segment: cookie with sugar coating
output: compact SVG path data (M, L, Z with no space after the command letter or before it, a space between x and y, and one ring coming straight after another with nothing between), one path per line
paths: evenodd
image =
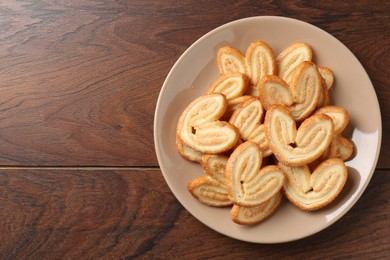
M206 93L208 94L215 93L220 93L224 94L228 101L239 97L243 95L245 92L249 84L249 80L247 76L245 74L237 73L231 73L229 74L223 74L218 77L211 85L208 89Z
M190 161L199 162L201 161L203 155L204 154L192 148L187 146L181 141L177 135L176 136L176 148L179 154L184 158Z
M289 84L291 80L293 74L295 70L302 62L307 61L312 61L313 52L311 47L309 44L302 42L296 42L286 48L278 55L276 59L279 77L281 78Z
M206 175L198 177L193 179L187 184L187 188L191 195L199 201L204 204L209 206L218 207L222 207L229 206L233 204L230 199L228 195L226 183L225 171L228 157L223 155L216 155L206 154L201 157L200 163Z
M314 114L324 114L330 116L334 124L334 130L333 135L337 135L341 134L348 124L349 120L349 116L347 111L343 108L339 106L327 106L320 108L315 111Z
M292 93L289 85L283 80L278 76L274 75L270 75L264 77L260 80L258 85L259 93L259 97L262 104L265 110L267 110L273 105L283 105L287 107L291 106L294 102Z
M263 41L256 40L256 41L251 42L246 51L245 55L245 59L247 71L247 74L250 79L251 84L248 92L247 93L253 96L259 96L258 86L258 82L265 76L269 75L273 75L277 73L277 69L275 56L273 51L271 47L267 43Z
M264 110L262 104L258 98L253 98L243 103L239 108L235 110L231 117L229 121L232 125L236 126L243 140L247 140L250 135L257 127L261 125L264 117Z
M246 74L246 70L245 59L242 53L238 50L232 47L228 46L223 46L218 50L217 57L217 63L220 73L223 74L237 73Z
M216 180L209 176L200 176L190 181L187 186L188 191L192 194L192 196L202 203L209 206L218 207L222 207L229 206L233 204L230 199L227 192L226 185Z
M319 66L318 69L321 75L325 82L325 84L328 90L332 87L334 80L335 79L333 71L329 68L325 66Z
M243 225L253 225L258 223L269 217L276 210L280 204L282 200L283 196L283 192L278 192L275 196L259 205L254 207L245 207L234 204L231 210L231 218L235 223Z
M213 93L211 94L204 95L191 102L182 113L178 121L176 134L179 139L187 146L202 153L208 153L215 154L225 152L235 146L240 137L240 135L236 127L227 122L218 120L224 115L227 108L228 101L224 95L219 93Z
M300 166L308 164L322 155L328 147L332 140L334 127L332 119L328 116L323 114L313 115L302 122L298 129L296 128L296 124L290 112L285 106L275 105L268 110L266 114L264 123L266 130L266 134L270 148L278 160L284 164L292 166Z
M287 166L279 162L279 166L286 176L286 180L283 189L285 195L288 200L299 209L306 211L314 211L324 207L331 203L339 194L344 186L348 177L347 169L343 161L336 158L326 160L318 165L315 170L311 173L307 165L297 167L291 166Z
M257 206L270 199L279 192L284 182L284 175L276 165L269 165L262 168L262 154L257 144L247 141L236 148L229 158L226 167L226 180L229 196L232 201L239 206L250 207Z

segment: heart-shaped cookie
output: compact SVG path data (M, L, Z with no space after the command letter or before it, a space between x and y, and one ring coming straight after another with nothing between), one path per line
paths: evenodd
M284 164L294 166L301 166L310 163L322 155L329 145L332 140L334 127L332 119L328 116L323 114L314 115L304 120L297 131L295 121L288 109L283 106L277 105L271 107L266 114L264 124L266 129L266 133L270 148L278 160Z
M223 94L217 93L212 93L214 94L203 95L192 102L182 113L179 119L177 127L177 136L185 145L202 153L209 153L213 154L226 152L236 144L240 137L240 135L236 127L227 122L219 120L225 112L227 107L227 99Z
M283 189L287 199L297 207L306 211L313 211L321 208L329 204L337 197L344 186L348 176L347 169L343 161L334 157L325 161L318 165L316 169L311 174L308 165L298 167L288 166L279 163L279 166L286 176L286 180Z
M188 183L187 188L192 196L202 203L208 206L218 207L233 206L231 210L231 220L238 224L250 225L258 223L272 214L279 205L282 199L282 192L280 191L268 200L254 207L245 207L234 204L230 199L228 195L226 183L226 177L225 173L228 157L221 155L213 155L207 154L202 157L200 162L206 175L206 176L197 177Z
M226 168L226 180L229 197L234 203L240 206L249 207L257 206L270 199L278 193L283 185L284 180L284 176L280 169L275 165L271 165L261 168L262 158L261 152L257 144L247 141L237 147L231 155L228 160Z
M317 107L321 99L322 103L328 100L327 92L324 93L323 79L321 77L315 64L308 61L304 61L295 68L291 79L291 83L287 84L284 80L277 76L273 75L263 77L259 84L259 97L266 110L273 105L283 105L287 107L296 121L300 122L307 118Z
M245 58L247 69L247 75L250 77L252 85L257 85L261 78L266 75L272 75L276 73L276 61L274 53L270 46L266 43L262 41L253 41L248 47L246 51Z

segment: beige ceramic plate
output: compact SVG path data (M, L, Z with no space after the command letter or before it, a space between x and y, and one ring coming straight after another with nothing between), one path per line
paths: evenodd
M301 21L280 17L253 17L232 22L219 27L203 36L185 51L170 71L161 90L157 104L154 125L154 137L156 153L164 178L177 199L191 214L204 224L220 233L240 240L261 243L275 243L296 240L316 233L331 225L346 213L356 202L364 191L370 180L375 168L379 153L381 138L381 119L379 106L373 86L365 70L353 54L338 40L326 32L314 26ZM181 112L191 101L203 94L211 83L218 75L216 60L217 50L222 46L228 44L244 52L252 40L264 40L271 46L276 54L293 42L302 41L309 43L314 51L314 61L320 66L329 66L334 72L336 81L331 94L333 104L339 105L347 109L350 115L350 124L343 134L353 140L357 152L353 159L348 162L349 178L343 191L331 205L314 213L301 212L284 199L280 207L271 217L252 227L237 225L230 220L230 208L214 208L203 205L193 198L186 189L188 181L203 174L201 167L197 164L185 160L178 155L175 148L175 128Z

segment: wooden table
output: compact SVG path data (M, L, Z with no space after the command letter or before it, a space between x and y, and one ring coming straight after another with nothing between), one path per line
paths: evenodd
M366 0L350 3L322 1L266 1L148 1L117 1L3 0L0 6L0 259L18 259L143 258L264 258L292 257L297 258L390 258L390 149L390 94L389 89L390 61L390 4L384 1ZM351 210L332 226L310 237L289 243L266 245L238 241L222 235L203 225L183 208L170 191L162 176L155 154L153 138L153 119L157 98L165 77L179 56L198 38L220 25L240 18L263 15L274 15L295 18L315 25L332 34L347 46L361 62L373 82L382 109L383 133L381 154L373 178L361 198Z

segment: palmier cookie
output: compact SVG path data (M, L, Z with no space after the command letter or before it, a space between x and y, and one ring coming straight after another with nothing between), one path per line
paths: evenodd
M213 154L226 152L236 144L240 137L238 129L228 122L217 120L225 113L227 106L227 99L223 94L217 93L212 94L204 95L191 102L182 113L179 119L177 127L177 136L185 145L202 153L209 153Z
M310 165L310 168L317 165L321 161L332 158L338 158L344 161L351 157L353 153L353 145L351 141L345 138L340 135L347 126L349 121L349 117L348 113L344 108L337 106L325 106L315 111L314 114L325 114L329 116L332 120L334 124L333 138L329 146L325 151L323 155Z
M258 98L253 98L243 103L239 108L235 110L230 119L229 122L237 128L243 140L248 140L248 138L253 131L262 124L262 121L264 117L264 110L260 101Z
M207 91L207 94L216 93L221 93L225 95L228 100L229 101L238 97L242 96L246 90L249 84L249 80L247 76L244 74L238 73L235 73L231 74L224 74L220 75L216 81L214 81Z
M245 59L242 53L234 48L233 48L229 46L224 46L219 49L217 55L217 64L221 74L225 74L236 73L246 74L246 70Z
M257 206L265 202L270 199L278 193L283 185L284 180L284 176L280 169L275 165L271 165L261 168L262 160L261 152L257 144L247 141L237 147L229 157L226 168L226 181L229 197L231 201L240 206L249 207Z
M354 147L352 142L348 139L340 135L338 135L333 137L331 142L329 146L321 156L314 161L308 164L310 170L314 170L320 163L328 159L335 158L337 158L343 161L345 161L351 158L353 154L354 150Z
M283 171L286 177L286 180L283 187L285 195L290 202L300 209L307 211L313 211L321 208L329 204L337 197L344 186L347 179L347 169L343 161L334 157L333 159L329 159L323 162L311 173L308 166L293 167L284 165L279 162L279 166Z
M341 134L348 124L349 120L349 116L347 111L343 108L339 106L327 106L320 108L315 111L314 114L325 114L329 116L332 120L334 124L334 131L333 135L337 135Z
M318 69L321 75L325 82L325 84L328 90L332 87L334 80L334 75L333 71L329 68L324 66L319 66Z
M276 74L276 61L274 53L270 46L266 43L262 41L253 41L248 47L245 55L245 59L247 71L247 74L250 78L251 86L249 90L248 94L255 96L259 95L257 86L262 77L267 75L271 75Z
M280 53L276 59L279 77L281 78L289 84L293 74L295 70L302 62L307 61L312 61L312 51L311 47L307 44L302 42L298 42L293 44L285 49Z
M353 154L354 148L353 143L348 139L340 135L338 136L333 137L332 141L328 149L328 153L327 154L328 158L338 158L344 161L345 161L351 158Z
M301 166L310 163L322 155L329 145L333 136L333 130L334 128L332 119L328 116L323 114L314 115L304 120L297 131L296 124L289 110L283 106L277 105L270 108L266 114L264 124L266 129L266 133L269 145L273 153L280 162L287 165L296 166Z
M199 162L201 161L203 155L204 154L184 144L183 143L177 135L176 137L176 148L179 154L184 158L190 161Z
M322 91L319 100L317 104L317 108L320 108L325 106L329 106L331 104L329 94L329 92L324 79L322 79Z
M188 191L190 192L192 196L202 203L209 206L218 207L222 207L229 206L233 204L230 199L228 195L226 185L216 180L209 176L200 176L190 181L187 186Z
M277 76L273 75L263 77L259 84L259 97L266 110L273 105L282 105L287 106L296 121L301 122L311 114L316 108L321 97L324 99L327 98L327 93L323 93L323 82L316 65L311 62L306 61L297 66L292 76L290 86L284 80Z
M263 158L272 155L272 151L269 147L267 137L266 138L265 126L264 124L260 124L250 135L249 134L248 141L251 141L257 144L259 147L262 153Z
M288 107L292 105L294 102L293 96L289 85L283 80L279 76L273 75L264 76L258 83L259 97L262 105L266 111L270 106L280 104L278 105L283 105Z
M318 71L317 67L313 62L306 61L298 65L295 70L291 78L290 86L293 97L294 103L288 107L292 115L297 122L300 122L307 118L317 107L318 103L323 92L323 82L321 76Z
M246 102L250 100L256 99L256 97L248 95L244 95L242 96L228 100L228 106L226 111L223 117L224 120L229 121L231 117L234 112L235 111Z
M230 200L227 191L225 171L228 158L222 155L211 155L207 154L202 157L201 162L204 172L208 175L204 176L198 177L190 181L187 186L188 191L192 194L192 196L198 200L202 203L209 206L220 207L229 206L233 204Z
M282 192L278 192L278 193L266 201L257 206L251 207L245 207L234 204L231 210L231 218L235 223L243 225L252 225L260 222L268 217L277 209L281 202L283 196Z
M211 154L206 154L202 156L200 163L202 167L205 174L220 182L221 183L226 184L226 178L225 174L226 166L228 159L228 157L224 155L218 154L215 155Z

